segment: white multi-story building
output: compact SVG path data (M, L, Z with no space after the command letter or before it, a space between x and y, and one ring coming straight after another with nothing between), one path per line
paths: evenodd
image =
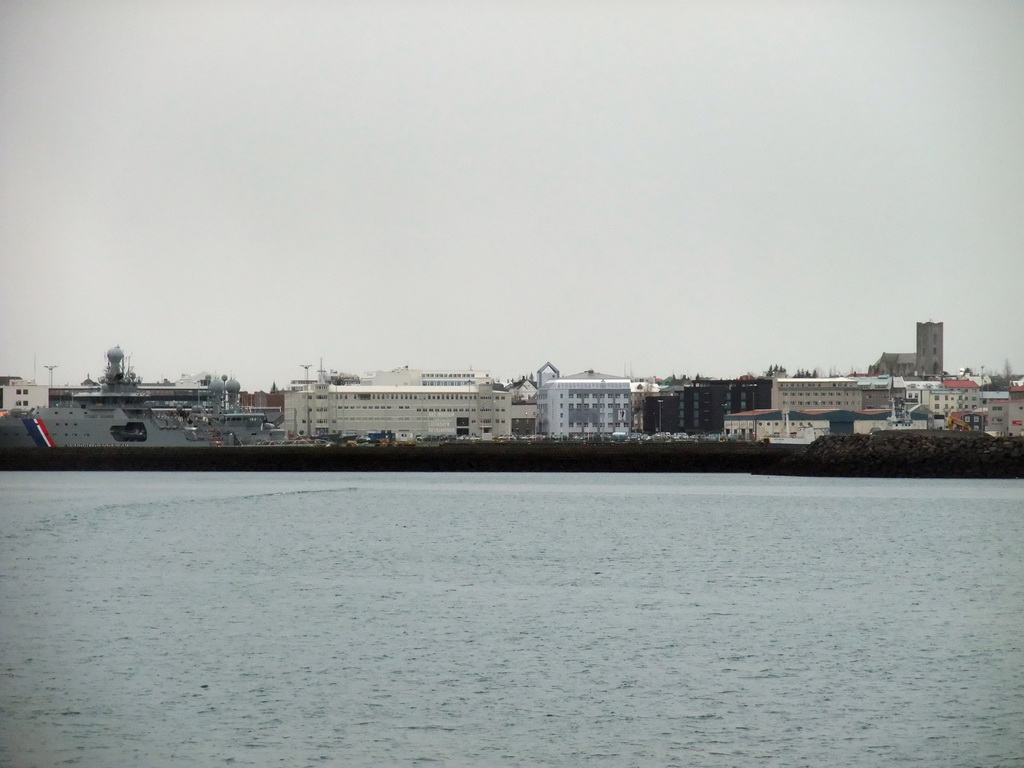
M632 383L629 379L601 374L591 370L573 376L552 378L538 377L543 382L537 392L537 434L559 437L592 437L632 431Z
M510 435L511 409L509 393L499 385L495 385L488 374L479 372L437 371L425 372L403 368L364 375L359 384L339 385L331 384L323 377L301 391L286 392L284 400L285 425L293 433L300 436L349 435L363 436L371 433L390 432L400 441L426 436L447 438L466 437L489 439Z

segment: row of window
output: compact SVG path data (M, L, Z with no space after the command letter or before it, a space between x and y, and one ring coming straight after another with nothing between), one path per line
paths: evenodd
M606 381L597 381L591 382L575 381L570 385L563 388L578 390L587 389L608 389L610 385L613 388L618 388L624 391L628 390L626 386L616 387L615 386L614 382L610 383ZM564 387L556 386L559 389ZM548 390L540 390L544 391Z
M451 431L453 427L451 421L419 419L403 417L390 420L386 423L385 428L391 428L412 429L418 432L425 432L442 434ZM380 422L369 421L365 422L354 421L349 423L338 431L376 429L382 426ZM500 432L504 423L499 421L481 420L480 424L488 425L488 429L497 428ZM312 424L329 430L332 425L326 420L313 420ZM297 426L306 427L306 420L300 419ZM475 419L472 424L478 424Z
M344 420L345 424L353 425L362 423L379 425L383 423L389 424L396 423L404 423L427 424L434 426L451 426L451 418L445 419L434 413L429 416L419 416L405 415L389 417L385 422L375 419L368 419L362 420L357 418ZM478 423L492 424L505 424L507 420L497 419L480 419ZM311 420L313 423L327 425L331 423L329 419L316 418ZM306 424L306 418L298 418L298 424ZM458 421L469 421L471 420L459 418ZM475 419L471 423L477 423Z
M797 390L815 392L830 389L839 389L851 391L860 391L860 385L854 384L830 384L809 386L804 384L795 384L791 385L781 385L779 390Z
M339 394L332 398L327 395L319 395L311 396L307 394L306 399L326 400L330 399L341 400L357 400L361 401L378 400L396 401L403 400L409 401L422 400L465 400L483 403L492 402L490 398L485 397L481 398L473 394L448 393L444 394L410 394L358 393L354 394Z
M353 399L358 400L435 400L441 399L450 400L478 400L483 399L474 394L457 393L435 394L405 393L356 393L354 394L337 394L334 399L343 400Z
M381 410L412 410L412 406L404 405L373 405L369 406L349 405L340 405L336 407L338 412L347 411L358 411L363 412ZM477 409L466 407L457 407L419 408L415 408L415 412L431 412L435 411L472 413L477 412L482 413L495 411L503 413L507 410L503 408L489 409L485 408ZM317 408L318 411L326 411L326 408Z
M789 405L812 406L831 406L838 407L851 405L852 404L848 401L804 400L797 401L788 401Z

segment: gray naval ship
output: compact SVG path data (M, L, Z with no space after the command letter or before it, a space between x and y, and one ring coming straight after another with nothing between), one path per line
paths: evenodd
M14 409L0 416L0 447L64 447L89 446L178 447L239 446L276 443L285 438L285 431L272 424L263 412L239 408L239 382L225 377L210 380L201 402L187 402L185 396L146 387L126 363L122 349L115 347L106 352L107 365L99 384L93 389L75 393L68 404L22 410Z

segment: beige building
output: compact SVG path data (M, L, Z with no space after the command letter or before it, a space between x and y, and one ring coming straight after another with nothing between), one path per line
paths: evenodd
M418 371L404 368L362 376L360 384L334 385L321 378L300 391L286 392L284 400L285 427L296 436L363 435L390 431L399 442L424 437L493 439L510 435L511 405L509 393L500 385L494 383L486 373L467 371Z
M860 410L863 406L862 386L856 378L846 377L833 377L831 378L779 378L774 380L772 392L772 409L783 410L803 411L809 409L835 409Z
M982 405L981 391L975 382L958 380L947 380L939 386L920 389L920 404L931 411L934 416L944 424L950 414L957 411L972 411L979 410Z
M1024 388L1018 387L1011 390L1009 399L992 400L987 403L986 412L986 432L998 436L1006 436L1021 437L1024 433Z

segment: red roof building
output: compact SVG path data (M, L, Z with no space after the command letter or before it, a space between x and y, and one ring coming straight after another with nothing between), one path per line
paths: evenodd
M972 380L966 379L945 379L941 381L943 386L949 389L969 390L970 389L981 389L978 383Z

